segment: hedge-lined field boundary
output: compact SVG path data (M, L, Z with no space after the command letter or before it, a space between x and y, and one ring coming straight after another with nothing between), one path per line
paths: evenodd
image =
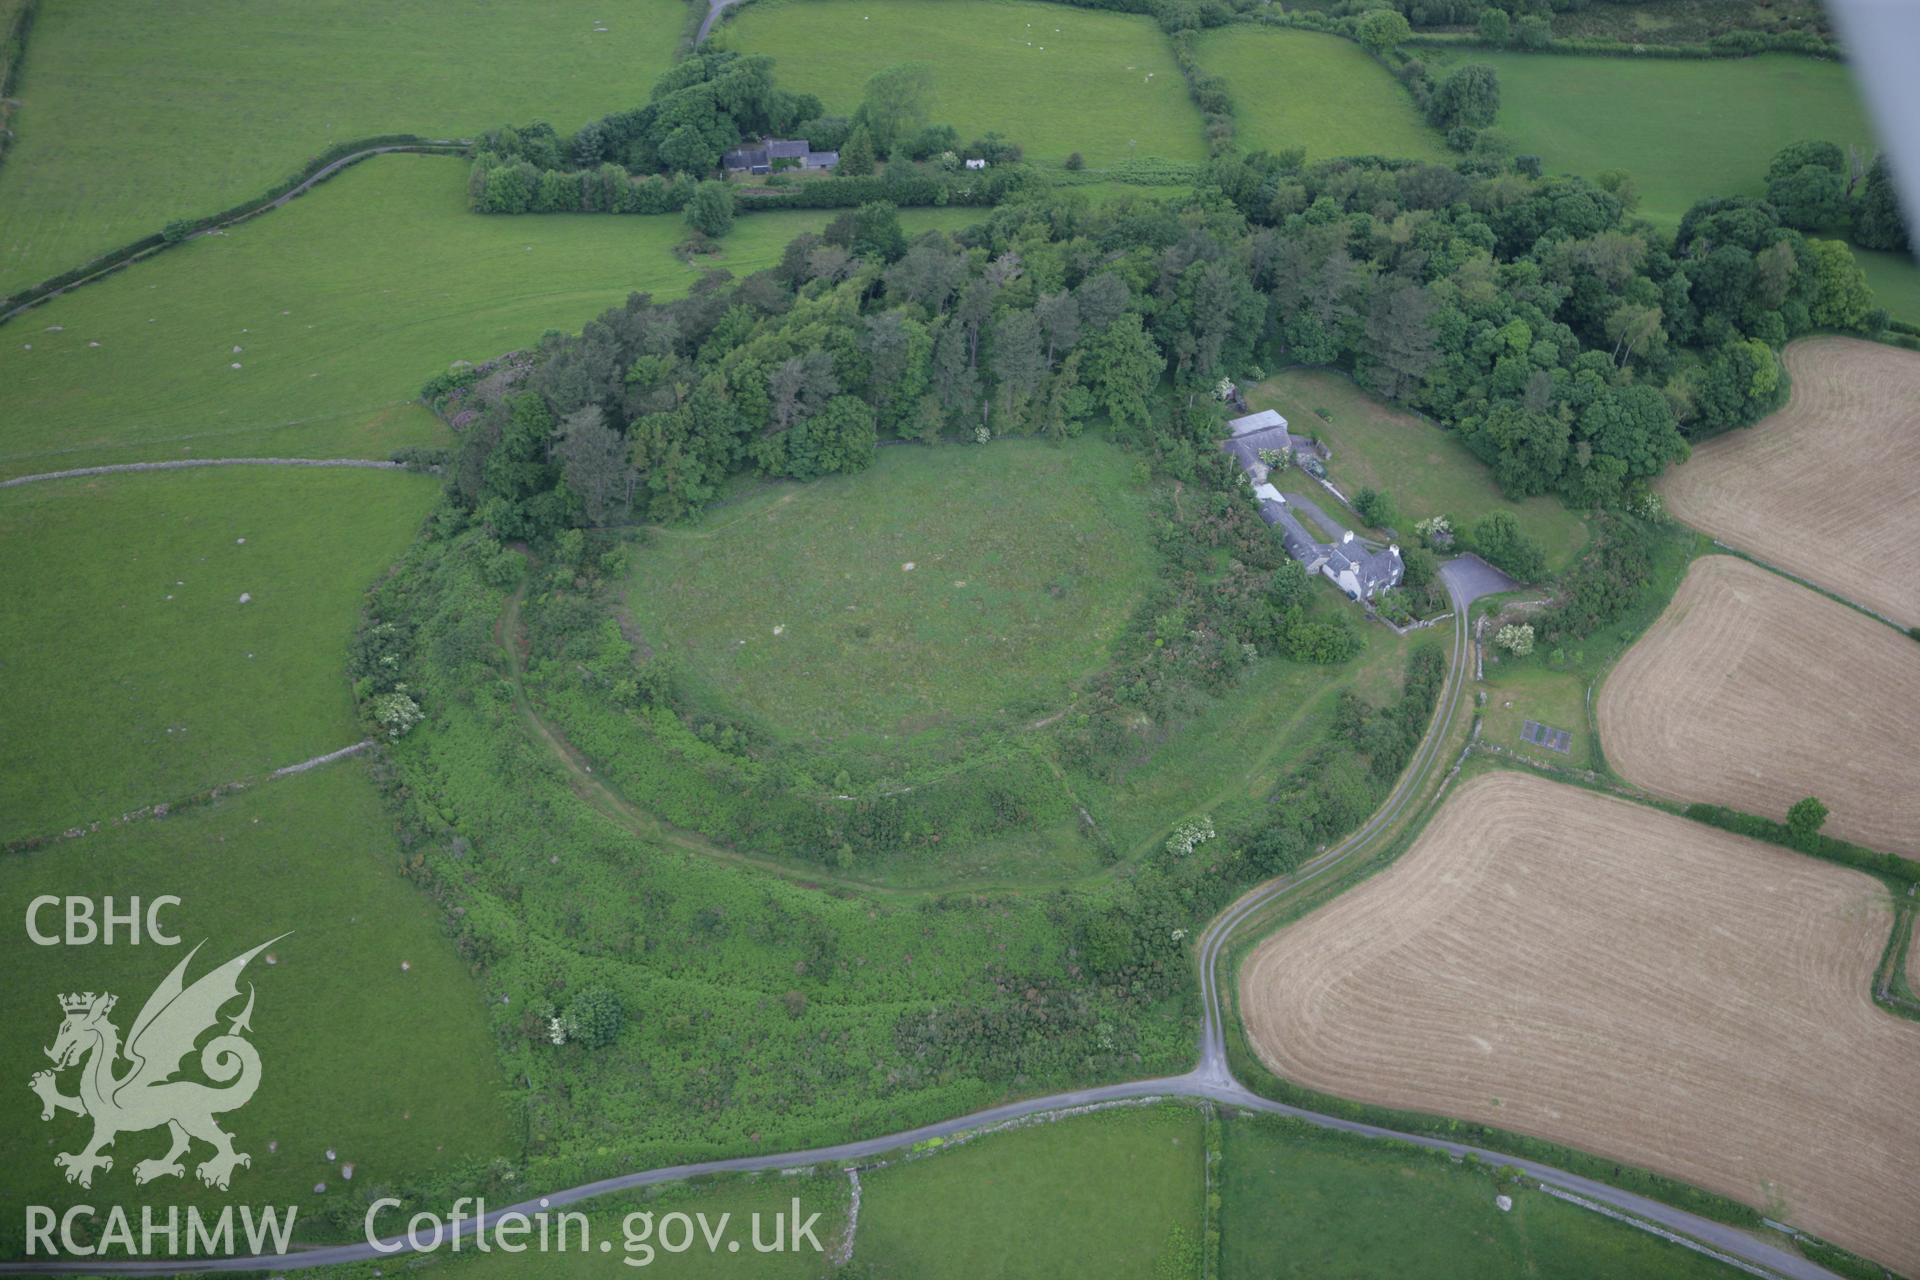
M1670 45L1575 37L1555 37L1544 45L1528 46L1487 40L1476 33L1417 32L1402 42L1400 47L1465 48L1518 53L1569 56L1610 56L1630 58L1682 60L1712 60L1742 58L1770 52L1788 53L1834 61L1846 61L1842 52L1834 43L1806 33L1766 33L1750 31L1726 32L1705 43Z
M0 300L0 324L37 304L205 232L221 229L285 203L363 159L373 155L398 152L462 153L472 145L468 140L431 139L409 134L392 134L342 142L312 158L301 169L259 195L213 215L169 222L163 229L102 254L92 260Z
M14 107L14 97L26 51L26 44L36 15L38 0L24 0L0 43L0 165L4 161L13 144L14 136L10 126Z

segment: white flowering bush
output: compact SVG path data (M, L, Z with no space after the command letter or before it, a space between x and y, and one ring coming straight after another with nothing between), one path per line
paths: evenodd
M403 683L396 685L393 691L376 696L371 704L375 721L387 732L390 738L399 739L424 719L424 713L407 692L407 686Z
M1231 399L1235 387L1230 377L1222 376L1214 386L1212 394L1215 399L1224 402Z
M1534 650L1535 636L1533 627L1529 624L1508 624L1500 628L1495 637L1495 644L1517 656L1526 656Z
M1663 521L1666 515L1663 501L1659 494L1649 489L1644 489L1634 496L1630 503L1630 509L1635 516L1651 522Z
M1415 526L1415 532L1424 543L1431 547L1444 546L1452 541L1453 533L1450 522L1445 515L1437 515L1418 521Z
M1186 822L1177 827L1166 843L1165 850L1179 857L1186 857L1199 845L1214 838L1216 833L1210 815L1204 815L1197 819Z
M975 428L974 437L977 444L987 444L992 438L992 432L987 426L983 425Z
M1261 448L1258 452L1258 458L1272 472L1284 471L1292 464L1293 454L1291 448Z

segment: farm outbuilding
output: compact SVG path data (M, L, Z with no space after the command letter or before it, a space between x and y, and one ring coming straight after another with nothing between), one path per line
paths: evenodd
M1233 419L1228 423L1232 435L1221 442L1221 448L1235 459L1253 488L1263 521L1277 530L1287 553L1310 572L1324 575L1353 600L1369 600L1400 583L1405 565L1397 545L1381 548L1370 546L1349 530L1342 530L1336 543L1321 543L1293 513L1285 496L1271 482L1272 468L1262 457L1275 451L1292 456L1295 448L1286 419L1275 411L1266 410ZM1310 516L1325 522L1325 514L1308 504Z
M722 166L725 171L764 175L781 168L823 171L833 169L838 163L838 151L815 151L808 140L762 138L758 143L747 144L727 150L723 155Z

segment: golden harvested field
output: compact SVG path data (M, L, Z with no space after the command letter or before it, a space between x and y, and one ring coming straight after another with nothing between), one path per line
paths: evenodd
M1791 803L1814 794L1831 808L1827 832L1882 850L1920 858L1920 790L1912 785L1912 762L1920 756L1920 646L1891 628L1755 565L1728 555L1697 559L1665 612L1608 675L1595 706L1606 758L1622 776L1659 795L1680 800L1713 802L1783 821Z
M1910 1274L1920 1265L1920 1028L1873 1006L1869 984L1893 921L1886 888L1870 877L1622 800L1507 771L1467 781L1396 864L1263 942L1244 964L1238 989L1251 1043L1271 1070L1310 1087L1369 1102L1469 1118L1623 1160L1714 1190Z
M1658 485L1673 515L1710 535L1908 626L1920 625L1920 354L1847 338L1819 337L1794 342L1785 355L1794 386L1788 406L1749 429L1733 431L1698 445L1690 461L1669 471Z

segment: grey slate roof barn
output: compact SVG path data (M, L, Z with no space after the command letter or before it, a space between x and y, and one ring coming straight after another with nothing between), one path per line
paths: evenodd
M726 151L722 159L722 168L728 172L742 172L758 175L768 174L776 167L796 167L806 170L825 170L834 168L838 161L838 151L815 151L808 140L762 138L758 143L744 144Z

